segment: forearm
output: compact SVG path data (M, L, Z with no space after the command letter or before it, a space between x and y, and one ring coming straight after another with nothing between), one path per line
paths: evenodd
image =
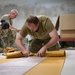
M37 56L43 56L46 50L56 44L58 40L57 38L51 38L51 40L48 40L50 41L46 44L38 51Z
M59 39L60 38L55 37L57 38L51 38L53 39L49 40L49 42L42 47L46 49L47 49L51 47L57 43Z
M13 29L17 32L21 31L20 30L13 27Z
M14 29L17 33L18 31L19 33L20 29L15 28L11 25L10 24L10 28Z
M15 42L17 46L22 52L26 50L26 48L21 41L21 40L16 39Z

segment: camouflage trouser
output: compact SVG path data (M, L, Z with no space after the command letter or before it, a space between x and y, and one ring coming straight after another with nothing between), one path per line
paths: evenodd
M43 46L44 45L51 39L48 39L43 41L39 39L33 39L29 44L29 48L28 46L29 51L31 51L33 53L37 53ZM49 51L55 50L59 50L59 47L58 42L57 44L47 49Z
M1 38L0 41L0 53L4 52L3 51L3 47L2 49L3 46L1 44Z
M0 48L0 53L3 53L3 48Z

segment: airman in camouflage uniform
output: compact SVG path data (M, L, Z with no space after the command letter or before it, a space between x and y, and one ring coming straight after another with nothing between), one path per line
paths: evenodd
M1 45L0 50L1 48L0 52L3 52L3 49L7 47L13 47L15 41L16 35L15 31L10 29L9 29L7 33L4 33L2 30L0 33L0 37Z
M11 10L9 14L6 14L1 17L0 21L3 20L4 20L9 23L10 28L7 33L3 33L2 31L1 22L0 23L0 52L3 52L3 49L8 46L10 47L11 45L12 47L15 40L15 38L16 34L15 36L16 32L15 34L16 31L19 32L19 30L13 27L12 24L12 19L15 19L17 17L18 13L19 12L15 9L14 9L12 10Z
M0 38L0 52L4 52L2 51L7 47L13 47L13 45L15 41L16 35L16 31L12 29L9 29L9 23L4 20L1 20L1 25Z

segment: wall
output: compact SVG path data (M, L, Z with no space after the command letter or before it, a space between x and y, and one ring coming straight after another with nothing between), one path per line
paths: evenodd
M67 14L75 14L75 1L73 0L0 0L0 17L5 14L10 12L10 10L15 8L16 9L18 10L19 14L19 16L15 19L13 23L14 27L21 29L21 28L23 25L26 19L29 14L38 15L46 15L50 17L54 25L55 25L56 21L58 15Z

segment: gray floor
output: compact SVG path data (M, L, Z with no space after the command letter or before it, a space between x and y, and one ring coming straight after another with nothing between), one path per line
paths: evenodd
M66 58L65 62L61 75L75 75L75 50L66 50Z
M1 55L4 53L0 53L0 58L5 58L5 56Z
M17 61L15 60L14 61L11 61L0 65L0 75L6 75L7 71L10 71L10 74L7 74L7 75L15 75L14 73L16 73L16 75L21 75L23 73L40 62L45 59L44 58L41 59L41 58L38 58L38 57L37 58L36 57L32 58L32 57L29 57L24 59L24 58L19 58L19 59L17 59ZM66 51L66 59L65 59L65 62L61 73L61 75L75 75L75 50L71 50L69 49L69 50L65 50ZM22 69L19 71L19 74L17 73L18 69ZM2 56L2 54L0 54L0 58L2 58L2 57L5 58ZM3 65L4 65L4 68L3 68ZM13 65L15 65L14 67ZM19 66L18 66L19 63ZM15 63L14 62L15 61ZM5 65L7 65L5 66ZM25 69L25 68L27 68ZM2 69L4 69L2 70ZM13 73L13 72L15 72ZM29 66L28 66L29 65ZM20 67L20 68L19 67ZM15 70L14 70L15 69Z
M32 68L36 65L40 63L41 61L45 59L45 57L42 58L38 57L31 57L25 58L26 57L22 58L15 59L12 61L1 64L0 65L0 75L22 75L26 72Z

